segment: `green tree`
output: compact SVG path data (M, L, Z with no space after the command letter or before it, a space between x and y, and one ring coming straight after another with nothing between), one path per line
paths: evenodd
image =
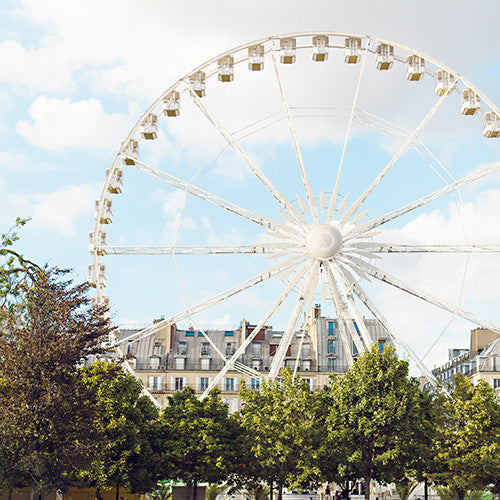
M282 380L263 382L260 390L249 390L243 385L240 391L242 406L240 414L241 422L246 434L251 455L247 473L255 479L265 481L271 488L275 483L278 488L278 498L281 500L283 487L307 484L315 478L316 471L312 469L310 457L315 447L316 429L316 413L315 400L307 382L293 376L290 369L282 371Z
M369 498L371 481L374 479L381 483L395 482L406 477L409 471L418 468L417 462L425 455L431 444L433 425L432 400L430 394L420 392L417 380L408 377L408 362L398 359L394 349L389 346L382 354L375 345L363 353L342 378L334 377L330 379L328 388L333 402L327 419L328 437L326 444L330 450L334 474L341 479L363 479L365 487L365 499Z
M79 369L79 392L81 404L93 409L92 420L96 439L90 455L91 459L90 464L76 475L85 484L96 488L96 498L101 499L101 489L105 487L116 487L116 496L118 500L120 487L127 487L133 491L143 492L150 491L157 483L157 471L150 440L154 421L158 416L158 411L148 397L141 395L142 385L136 377L124 373L117 363L98 361L87 367Z
M430 477L436 484L446 486L453 492L455 500L462 500L469 491L482 490L490 485L494 491L500 489L500 402L489 385L481 379L476 386L461 374L454 376L454 390L449 397L443 397L440 402L440 415L435 446L435 469Z
M85 357L102 352L101 341L109 334L110 326L104 315L104 308L92 306L87 294L88 284L75 285L66 277L68 272L55 269L42 269L8 251L2 280L9 282L2 289L4 307L0 308L0 433L4 480L9 482L9 473L21 480L28 478L34 495L52 488L63 489L69 485L68 473L84 465L89 449L92 431L85 409L80 406L75 394L75 379L78 366Z
M228 415L228 406L221 401L218 393L214 391L202 401L197 399L193 390L188 387L168 398L168 406L162 410L156 432L156 443L161 454L161 470L173 479L185 482L193 490L193 500L196 500L197 485L201 482L218 483L223 482L230 476L240 459L241 448L239 444L241 433L237 418Z

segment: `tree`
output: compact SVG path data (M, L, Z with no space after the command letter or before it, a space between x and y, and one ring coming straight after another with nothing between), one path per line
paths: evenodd
M264 381L260 391L247 389L244 384L240 391L242 403L240 418L248 440L248 446L251 453L248 475L258 480L264 480L271 488L275 482L278 487L278 498L281 500L283 487L309 483L314 477L315 471L311 469L311 461L309 457L314 448L316 433L316 414L315 401L309 387L305 381L293 376L290 369L282 371L282 380Z
M150 442L153 422L158 416L158 411L149 398L141 395L143 384L133 376L125 374L117 363L98 361L87 367L82 367L79 371L79 391L81 404L93 408L92 417L93 426L96 437L90 456L91 460L87 467L78 472L77 477L85 484L96 488L96 498L100 499L102 487L116 487L116 497L119 498L119 488L125 486L133 491L146 492L156 486L158 473Z
M67 277L67 271L40 268L4 248L7 261L3 267L2 282L3 306L0 310L0 415L1 441L0 445L7 467L11 467L18 478L28 478L34 495L52 488L65 489L70 483L69 474L84 464L89 450L92 433L86 409L80 406L75 394L77 367L85 357L103 352L101 344L111 330L103 307L93 307L87 295L88 284L74 285ZM10 243L4 239L3 244Z
M500 489L500 402L489 385L481 379L476 386L460 373L454 376L454 390L449 397L442 397L440 401L440 415L435 444L435 471L429 476L437 484L446 486L453 492L455 500L462 500L468 491L482 490L490 485L493 490Z
M160 463L164 473L174 479L183 481L193 489L193 500L195 500L198 482L219 483L225 481L238 462L241 449L239 442L241 433L237 418L228 415L228 407L221 400L218 393L214 391L202 401L197 399L193 390L188 387L168 398L168 405L160 414L159 425L156 431L156 442L162 455Z
M395 482L407 476L408 470L418 468L416 463L425 453L426 447L430 448L433 428L432 401L430 395L420 391L417 380L408 377L408 362L398 359L394 349L389 347L381 354L376 345L362 354L342 378L336 377L331 378L328 387L333 403L327 420L328 432L328 440L326 444L330 450L336 476L345 479L364 479L365 491L365 498L369 499L371 481L374 479L382 483Z

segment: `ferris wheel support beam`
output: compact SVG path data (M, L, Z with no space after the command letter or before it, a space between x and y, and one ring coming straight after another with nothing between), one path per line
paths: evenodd
M302 224L306 224L306 222L300 213L287 199L271 182L262 171L241 147L235 137L227 130L207 107L197 95L192 87L189 83L185 82L190 95L196 105L218 131L235 152L239 156L261 183L267 190L283 208L288 213L296 217Z
M370 242L361 242L356 244L357 247L368 249L370 253L376 254L379 253L460 253L493 253L500 252L500 245L482 245L478 244L460 245L447 245L441 244L421 245L401 244ZM352 251L356 251L354 247Z
M290 269L295 267L305 261L307 257L302 257L294 256L269 268L265 271L217 295L211 297L167 319L158 322L130 336L120 340L115 344L118 345L128 342L145 338L155 333L161 329L190 317L229 298L250 288L261 282L265 281L281 274Z
M358 79L351 109L343 146L340 162L334 187L328 207L327 214L327 222L330 222L335 210L341 173L343 165L345 154L354 116L355 114L359 91L364 71L370 40L368 39L364 50L363 59L358 77Z
M271 46L272 50L272 57L276 76L287 121L299 167L302 180L307 198L312 219L317 225L319 222L317 205L313 194L304 164L302 155L294 123L291 114L287 96L285 90L278 65L276 54L276 49L275 45L278 41L274 40Z
M226 360L225 365L213 379L201 396L202 400L207 397L210 392L220 381L232 367L239 357L244 354L246 349L272 316L283 303L300 280L304 277L307 272L309 263L307 263L301 267L275 302L251 333L242 343L230 358Z
M220 197L182 180L175 177L163 171L136 159L135 168L169 184L187 193L191 194L228 211L253 222L268 229L278 228L284 231L298 234L293 229L279 222L264 216L255 213L239 206Z
M415 129L379 174L368 187L345 213L340 222L342 227L358 209L363 204L366 199L377 186L402 155L410 146L413 143L417 136L439 109L449 96L457 83L456 81L447 91L434 105L424 118Z
M404 282L386 272L381 270L375 266L366 262L359 263L351 262L350 265L356 267L361 266L366 274L431 304L454 315L467 320L472 323L489 329L500 334L500 326L486 320L471 312L455 306L444 301ZM348 257L349 260L355 260L351 257Z
M325 267L329 285L331 292L338 321L340 334L347 356L349 365L353 364L354 360L350 343L348 337L348 332L359 353L363 353L364 347L356 331L351 331L351 319L348 313L346 304L343 300L336 284L332 273L328 266Z
M383 326L393 341L403 349L413 361L430 383L435 387L439 386L439 382L429 369L420 359L401 336L398 334L396 329L388 322L375 305L369 298L354 277L344 268L340 269L353 286L353 291L374 316Z
M294 309L275 354L274 358L271 364L268 376L268 380L274 380L278 375L283 363L288 347L295 332L305 305L306 300L308 297L308 293L316 293L312 289L312 285L315 276L318 272L319 268L319 262L315 261L309 271L298 291L298 297Z
M345 242L354 236L364 232L368 231L408 213L468 184L492 173L500 169L500 162L496 162L481 169L455 182L441 188L409 204L394 211L362 224L361 224L345 235Z
M337 265L332 260L329 264L329 267L336 281L346 300L349 309L356 322L360 333L365 345L365 348L370 348L374 343L368 331L361 315L355 303L350 290L351 284L346 282L339 270Z

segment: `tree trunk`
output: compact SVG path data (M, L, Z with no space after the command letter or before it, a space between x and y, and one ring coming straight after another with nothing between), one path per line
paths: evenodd
M424 500L428 500L428 479L426 478L424 478Z
M278 500L282 500L283 494L282 496L283 490L283 486L280 482L278 485Z
M12 488L9 488L8 493L8 500L12 500L12 490L13 492Z
M193 500L197 500L197 481L196 479L193 483Z
M365 499L366 500L370 500L370 489L371 477L368 477L364 479L365 493L364 495Z
M455 487L453 488L454 492L454 496L455 500L463 500L465 496L465 491L462 490L462 489Z
M100 487L96 487L96 500L103 500L102 498L101 489Z
M272 500L273 500L273 483L275 482L271 481L270 484L270 490L269 499Z
M115 496L115 500L119 500L120 498L119 490L120 488L119 482L116 486Z

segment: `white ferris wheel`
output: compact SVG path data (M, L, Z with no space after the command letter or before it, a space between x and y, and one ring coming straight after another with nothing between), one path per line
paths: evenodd
M359 353L373 343L362 318L368 313L382 324L394 344L405 354L431 383L437 382L416 348L417 341L398 331L380 303L377 287L394 289L449 315L500 333L500 327L468 309L459 298L445 298L408 280L404 271L419 257L446 260L463 288L470 255L497 256L500 244L476 240L467 220L466 196L479 196L499 168L497 139L500 135L500 111L474 84L433 58L403 45L371 36L336 32L310 32L267 37L229 50L194 69L163 92L141 116L124 141L106 176L100 197L95 203L95 227L89 238L93 262L89 267L89 281L97 290L97 300L106 302L107 266L111 282L118 281L138 263L149 262L132 277L143 276L135 283L120 282L111 292L126 288L135 301L161 301L170 309L168 317L123 340L112 341L119 351L126 343L150 336L165 326L187 322L195 326L224 360L223 368L211 382L203 397L231 370L271 379L277 377L293 335L303 327L303 315L319 302L338 319L339 335L350 363L353 359L353 345ZM260 321L231 357L221 352L200 325L210 317L210 310L227 311L231 306L242 312L249 306ZM453 207L457 224L439 241L404 241L391 239L404 234L397 229L426 209ZM280 319L285 329L268 372L259 373L237 361L262 327ZM115 259L124 259L127 271L113 271ZM164 288L151 286L157 280Z

